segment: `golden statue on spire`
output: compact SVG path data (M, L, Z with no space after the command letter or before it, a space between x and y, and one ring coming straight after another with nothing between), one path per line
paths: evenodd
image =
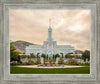
M49 18L49 22L51 22L51 18Z

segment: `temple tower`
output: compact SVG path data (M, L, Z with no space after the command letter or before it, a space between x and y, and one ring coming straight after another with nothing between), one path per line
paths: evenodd
M49 24L48 35L48 41L52 41L53 40L52 37L52 32L51 23L51 19L49 19Z

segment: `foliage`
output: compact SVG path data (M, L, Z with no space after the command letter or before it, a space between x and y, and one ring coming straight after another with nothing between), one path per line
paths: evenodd
M72 59L68 58L67 61L67 65L78 65L77 61L74 59Z
M71 58L69 59L76 58L80 58L81 59L83 57L76 55L70 56L72 55L68 53L68 54L65 55L65 58Z
M41 55L41 57L46 58L46 56L43 52Z
M20 52L16 51L16 49L12 43L11 41L10 44L10 61L16 61L20 62L20 55L19 57Z
M55 59L55 56L53 54L53 59Z
M52 60L52 59L50 59L49 61L51 64Z
M37 59L36 64L41 64L41 60L39 59Z
M28 56L24 54L19 57L23 58L28 58Z
M67 54L74 54L71 52L69 53Z
M48 62L53 63L51 62L55 63L56 59L50 59L48 60L46 59L43 61Z
M49 60L45 59L44 58L44 62L47 62Z
M82 55L82 58L85 62L88 57L88 60L90 60L90 51L89 50L85 50Z
M65 58L72 58L72 57L69 53L65 55Z
M56 59L52 59L52 62L56 62Z
M76 60L74 59L69 60L72 61L70 63L74 65L78 65Z
M22 63L12 62L10 64L11 66L16 65L20 65Z
M70 63L71 61L71 59L69 58L67 58L67 63Z
M10 51L15 51L16 49L10 40Z
M81 63L66 63L66 65L74 65L85 66L90 66L90 63L83 63L85 64Z
M38 56L37 54L37 58L41 58Z
M76 59L81 59L83 57L76 55L75 56Z
M32 60L28 61L27 65L28 64L29 65L33 65L34 63Z
M25 54L25 52L22 53Z
M11 67L13 65L32 65L37 64L35 62L30 60L30 61L24 63L22 62L18 62L14 61L10 63Z
M90 63L83 63L85 64L81 63L77 63L81 66L90 66Z
M50 59L49 62L52 63L53 61L53 63L57 60L53 59Z
M59 64L55 63L55 67L56 66Z
M35 58L35 57L34 53L31 53L30 56L31 58Z
M57 53L56 55L55 53L55 58L59 57L61 56Z
M64 64L64 61L61 57L58 62L58 64Z

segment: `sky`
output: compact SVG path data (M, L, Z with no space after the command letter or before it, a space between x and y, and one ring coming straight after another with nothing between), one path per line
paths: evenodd
M28 10L22 9L18 9L14 10L10 10L10 40L15 41L16 41L20 40L30 42L36 44L42 45L44 40L45 41L46 41L48 37L49 19L51 19L52 35L54 41L57 41L57 45L71 45L75 47L75 50L90 50L90 10L32 10L26 9Z

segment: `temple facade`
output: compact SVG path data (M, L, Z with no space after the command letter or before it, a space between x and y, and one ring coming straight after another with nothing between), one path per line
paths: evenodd
M29 54L34 53L36 56L38 54L40 57L43 52L46 56L47 56L52 59L53 57L53 55L58 54L61 56L66 57L64 56L68 53L74 53L75 49L74 46L68 45L57 45L57 42L53 40L52 35L52 30L51 26L49 26L48 31L48 36L47 40L43 42L43 45L32 45L26 46L26 55L31 55Z

